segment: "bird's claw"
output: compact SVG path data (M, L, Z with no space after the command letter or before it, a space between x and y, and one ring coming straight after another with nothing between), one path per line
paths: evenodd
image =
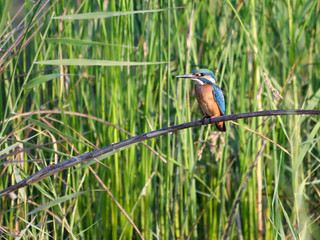
M214 116L209 117L211 116L204 116L202 119L202 125L205 125L205 119L210 118L208 119L212 119L218 116L216 115L212 115Z
M205 120L207 117L208 116L204 116L202 119L202 125L205 125Z

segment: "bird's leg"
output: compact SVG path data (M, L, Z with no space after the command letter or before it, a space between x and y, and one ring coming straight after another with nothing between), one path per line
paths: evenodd
M202 119L202 125L205 125L205 119L207 118L212 119L216 117L217 117L217 115L209 116L205 115Z
M205 119L207 118L212 119L216 117L217 117L217 115L209 116L205 115L202 120L202 125L206 124L205 123Z
M205 125L205 120L206 118L210 118L210 117L205 115L202 119L202 125Z

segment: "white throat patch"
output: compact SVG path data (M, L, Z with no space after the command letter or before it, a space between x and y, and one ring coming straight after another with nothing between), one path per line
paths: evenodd
M192 80L194 80L196 84L204 85L204 83L200 80L196 78L192 78Z

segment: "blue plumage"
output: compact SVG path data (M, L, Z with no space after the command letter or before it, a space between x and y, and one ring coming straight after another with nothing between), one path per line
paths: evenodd
M225 101L223 93L221 89L216 84L212 84L213 90L213 94L214 98L217 103L222 114L225 115Z
M213 72L207 69L197 69L199 70L195 70L191 73L194 74L202 74L206 76L211 76L214 80L215 81L216 81L215 74L214 76Z

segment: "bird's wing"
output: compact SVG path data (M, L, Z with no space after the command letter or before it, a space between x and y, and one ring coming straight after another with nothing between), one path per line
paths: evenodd
M212 84L213 90L213 95L216 102L217 103L222 114L225 115L225 101L224 96L222 91L216 84Z

